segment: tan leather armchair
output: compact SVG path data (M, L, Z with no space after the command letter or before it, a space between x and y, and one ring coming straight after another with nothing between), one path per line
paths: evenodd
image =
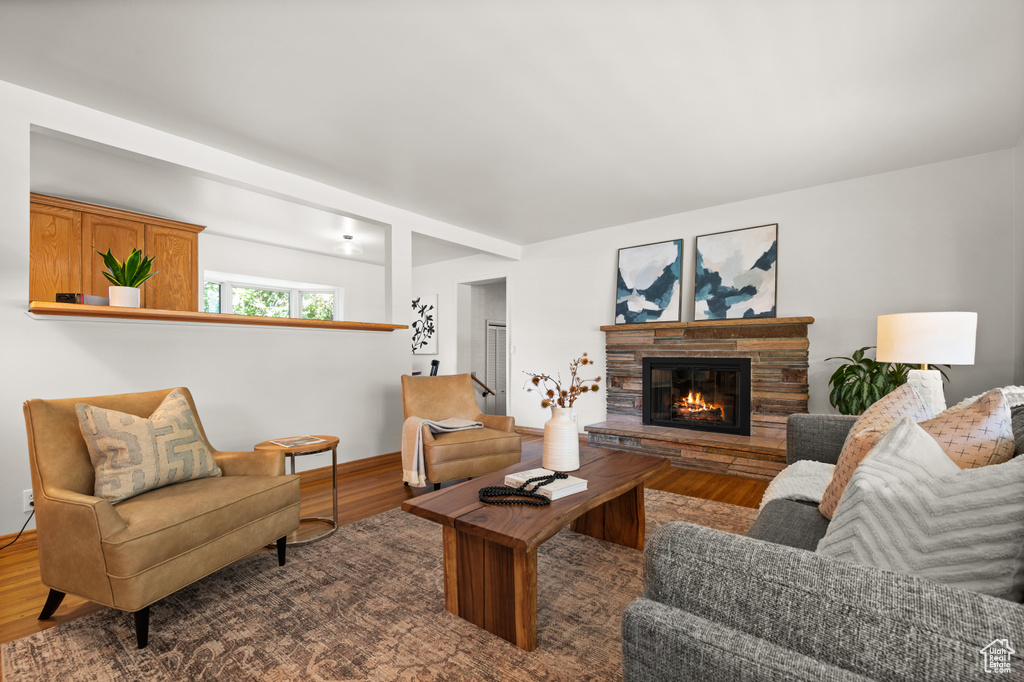
M427 426L423 427L424 456L427 479L435 484L436 490L442 482L483 475L519 462L521 458L521 436L515 432L514 418L509 416L485 415L480 412L470 374L446 376L402 376L404 418L417 417L437 421L453 417L483 422L484 428L434 434Z
M140 649L148 643L149 605L276 540L279 565L285 564L285 536L299 525L299 478L284 475L284 455L279 452L222 452L210 449L223 475L178 483L146 492L114 505L94 494L94 470L75 410L77 402L148 418L174 388L152 392L57 400L29 400L24 404L36 518L41 577L50 592L39 619L51 618L67 592L135 615L137 643ZM182 387L201 434L207 439L191 395Z

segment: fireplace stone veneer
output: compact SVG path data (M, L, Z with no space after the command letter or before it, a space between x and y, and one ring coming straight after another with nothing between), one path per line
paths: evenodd
M785 466L786 420L790 414L808 412L808 326L814 322L813 317L791 317L602 326L606 336L606 387L607 421L586 426L589 442L604 447L638 451L668 456L677 466L730 473L757 478L770 478ZM721 358L750 358L750 436L728 435L643 424L642 376L644 359L670 357Z

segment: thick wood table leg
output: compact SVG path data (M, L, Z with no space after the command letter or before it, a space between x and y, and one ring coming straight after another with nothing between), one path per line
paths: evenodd
M443 540L445 609L526 650L534 650L537 644L536 610L537 606L537 584L536 551L516 550L445 526Z
M639 550L643 550L645 529L644 486L640 484L619 496L587 512L572 522L573 531Z

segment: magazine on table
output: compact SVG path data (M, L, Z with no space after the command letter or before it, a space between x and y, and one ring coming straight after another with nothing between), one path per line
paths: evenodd
M269 442L285 447L293 447L328 442L324 439L309 435L300 436L284 438L272 440Z
M587 480L569 475L566 479L558 479L537 489L536 492L552 500L587 490ZM538 468L512 474L507 474L504 481L504 485L518 488L531 478L536 478L552 476L555 472L542 468ZM537 483L530 484L531 489Z

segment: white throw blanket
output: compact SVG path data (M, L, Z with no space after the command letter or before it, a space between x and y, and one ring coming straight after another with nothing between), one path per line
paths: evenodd
M421 487L426 486L423 436L423 426L427 426L433 433L440 433L479 428L483 427L482 422L456 418L450 418L438 421L423 419L416 417L408 417L403 426L402 449L403 475L403 481L415 487Z
M830 481L835 465L809 460L800 460L788 466L770 482L764 494L759 508L763 508L768 502L777 499L802 500L820 504L824 492Z

